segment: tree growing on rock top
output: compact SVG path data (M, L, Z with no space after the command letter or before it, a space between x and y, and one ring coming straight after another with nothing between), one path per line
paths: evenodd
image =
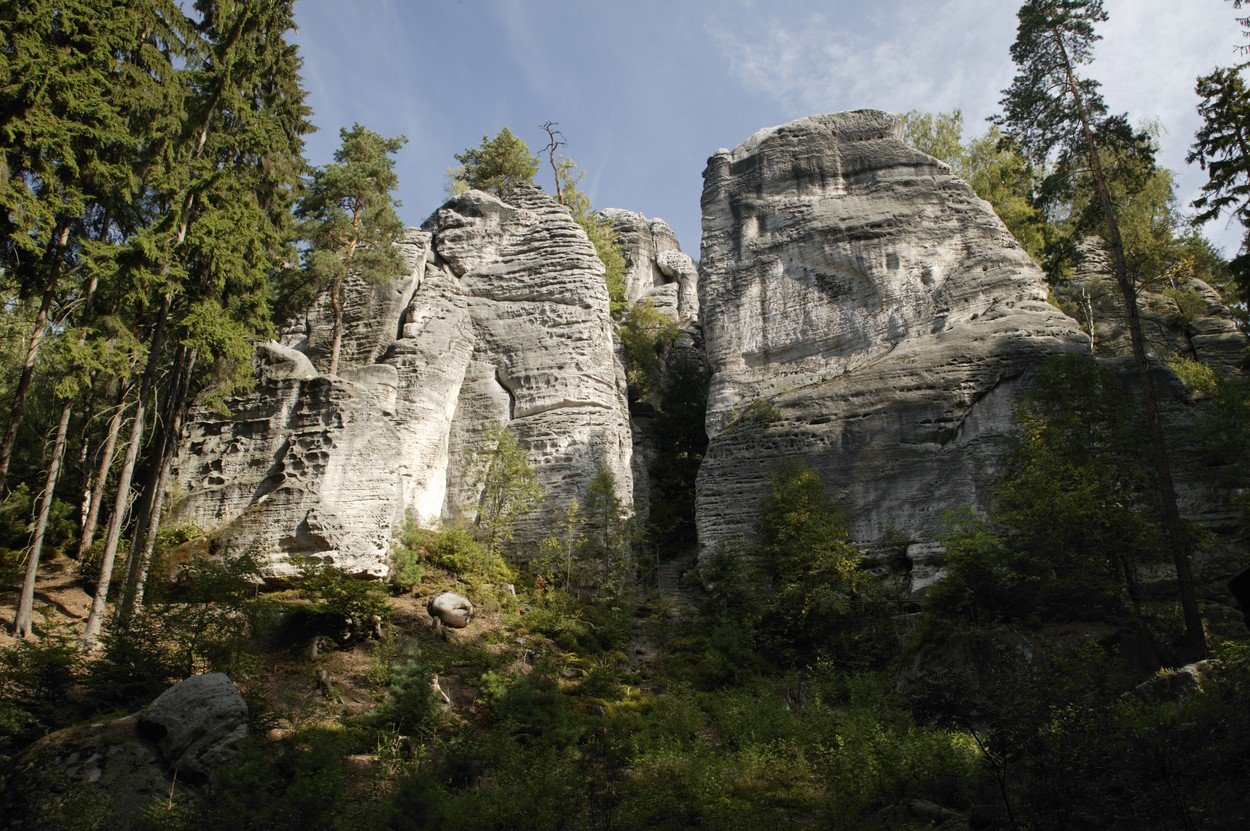
M994 119L1035 164L1052 163L1056 176L1086 177L1093 186L1105 236L1113 252L1113 273L1124 302L1134 360L1139 374L1163 519L1175 566L1189 649L1196 655L1205 655L1207 648L1193 582L1188 543L1180 517L1156 391L1146 353L1137 299L1139 276L1131 273L1111 184L1113 171L1107 164L1153 167L1152 146L1147 137L1131 128L1124 116L1111 115L1095 80L1079 77L1078 68L1092 61L1093 47L1100 37L1094 27L1108 19L1101 0L1027 0L1018 11L1018 33L1010 51L1019 72L1002 98L1003 114Z
M328 374L337 375L343 329L344 287L348 274L355 273L368 282L381 283L398 276L403 264L393 244L402 230L402 224L394 209L399 203L391 195L398 183L392 156L407 142L405 137L387 138L356 123L351 129L340 129L341 145L334 155L335 161L315 170L307 193L296 208L304 224L304 236L312 244L305 256L305 267L313 279L326 287L333 315L333 336Z
M489 192L505 200L518 186L531 184L540 167L540 162L525 142L505 126L492 138L484 136L479 147L469 148L453 156L461 166L448 170L448 195L457 195L469 189L475 189Z
M1192 206L1199 211L1197 221L1209 221L1228 211L1243 226L1244 234L1241 250L1229 263L1243 302L1250 294L1250 88L1243 75L1250 66L1249 61L1230 67L1222 67L1196 80L1196 92L1201 100L1197 108L1202 121L1187 161L1196 162L1208 173L1208 179ZM1250 17L1237 18L1245 36L1250 37ZM1246 6L1245 0L1233 0L1234 7L1240 9ZM1242 46L1240 50L1245 53L1250 47Z

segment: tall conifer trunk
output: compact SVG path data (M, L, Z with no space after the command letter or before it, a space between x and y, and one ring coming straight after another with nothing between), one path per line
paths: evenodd
M32 634L32 619L36 579L47 527L65 448L72 408L67 404L62 409L55 436L53 449L44 489L41 495L32 544L29 552L24 581L15 618L14 636L29 638Z
M1115 277L1122 296L1131 340L1131 350L1141 386L1150 437L1156 483L1162 508L1164 525L1175 568L1184 621L1186 645L1195 659L1209 654L1195 591L1187 540L1178 508L1166 437L1163 428L1157 395L1148 361L1138 305L1136 288L1128 271L1126 255L1115 208L1099 154L1089 115L1066 48L1058 32L1051 30L1056 48L1063 61L1068 91L1076 105L1088 163L1093 176L1113 253Z
M0 443L0 499L6 494L7 477L20 423L40 349L46 332L51 306L59 285L71 227L70 223L64 222L56 234L48 275L41 298L41 302L28 343L23 365L13 397L3 439Z

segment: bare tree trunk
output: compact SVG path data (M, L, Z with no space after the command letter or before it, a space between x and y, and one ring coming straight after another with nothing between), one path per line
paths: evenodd
M1129 275L1124 248L1115 210L1083 98L1061 37L1055 31L1054 39L1064 61L1069 92L1077 106L1088 159L1096 186L1114 257L1114 272L1123 298L1132 346L1132 353L1142 388L1158 490L1163 512L1164 525L1173 557L1184 621L1186 645L1194 659L1204 657L1209 653L1194 586L1188 544L1179 512L1165 435L1159 410L1158 399L1146 354L1135 287Z
M88 497L87 513L82 529L76 557L79 561L83 561L93 542L110 471L115 453L118 436L124 417L126 397L131 385L129 379L123 379L120 384L116 407L108 422L99 462Z
M38 354L46 332L50 308L58 288L71 226L65 222L56 237L48 276L33 329L30 336L22 369L14 394L3 439L0 443L0 499L5 494L8 472L27 395L29 391Z
M72 410L72 405L66 404L62 409L55 436L53 450L42 495L32 543L28 556L25 578L15 618L14 636L29 638L32 634L32 619L36 579L47 527L65 447Z
M132 479L137 458L144 437L147 403L151 394L160 354L163 346L166 327L173 296L166 292L154 332L142 383L137 398L129 445L118 482L113 511L110 520L100 574L83 638L85 648L93 648L102 628L110 582L122 528L127 518Z
M128 569L125 593L120 614L126 619L143 605L145 589L160 524L170 471L181 433L195 361L195 354L191 353L178 361L178 372L169 394L168 404L161 422L161 430L145 489L145 502L142 510L138 513L140 524L136 531Z

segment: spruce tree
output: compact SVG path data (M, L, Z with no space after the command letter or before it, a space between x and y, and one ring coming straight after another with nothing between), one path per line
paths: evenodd
M200 0L186 23L189 31L187 55L175 78L186 101L179 123L149 149L145 185L146 222L133 233L115 260L127 290L121 297L146 341L144 367L134 399L130 439L118 479L98 582L84 638L91 645L102 627L112 568L124 525L130 515L130 494L141 446L149 449L136 508L135 529L121 608L122 620L141 602L169 467L187 405L200 393L219 400L250 381L251 344L273 332L267 300L271 275L294 256L291 211L303 168L302 137L311 130L298 73L300 61L287 36L294 26L291 0Z
M0 119L0 257L0 270L17 281L22 294L36 299L38 304L0 439L0 495L4 494L21 417L56 303L66 294L65 275L73 269L83 239L89 237L104 200L131 188L135 173L128 163L141 137L130 132L117 66L141 45L147 23L143 14L104 0L36 0L6 5L0 17Z
M1096 26L1108 19L1101 0L1029 0L1018 10L1018 35L1010 51L1019 72L1002 98L1003 115L994 119L1036 164L1052 163L1058 170L1071 172L1081 164L1094 190L1106 237L1112 251L1114 276L1122 295L1151 443L1155 476L1166 531L1175 567L1184 619L1186 645L1194 656L1206 655L1207 647L1193 583L1188 543L1179 513L1168 451L1141 326L1135 276L1130 273L1109 176L1103 158L1120 158L1141 163L1148 144L1129 127L1124 116L1110 116L1096 81L1078 76L1078 69L1092 60L1092 50L1099 37Z
M386 138L360 125L340 130L341 144L334 161L315 170L307 193L299 202L297 213L303 220L304 236L311 245L305 255L305 268L315 282L325 287L333 315L333 332L328 374L337 375L343 329L344 289L348 275L354 273L367 282L381 283L399 276L403 265L394 244L403 228L395 210L396 202L391 195L398 182L392 157L407 141L404 137Z

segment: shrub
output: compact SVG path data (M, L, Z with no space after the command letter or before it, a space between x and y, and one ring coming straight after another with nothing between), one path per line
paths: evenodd
M380 585L373 581L351 577L332 567L308 564L301 568L301 593L311 601L311 613L342 624L339 639L342 643L363 638L374 632L376 621L390 619L391 608Z

